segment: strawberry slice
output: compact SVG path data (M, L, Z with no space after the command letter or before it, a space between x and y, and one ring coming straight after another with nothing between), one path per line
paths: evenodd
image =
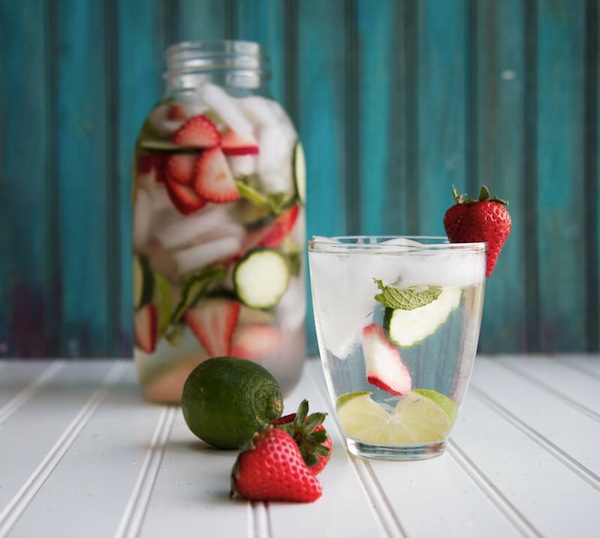
M231 353L234 356L250 360L256 362L260 362L261 358L268 356L272 357L277 355L280 351L280 347L282 343L282 337L281 332L278 328L267 325L245 325L239 327L233 338Z
M202 198L215 203L226 203L238 200L240 196L226 159L222 151L219 147L215 147L206 150L199 156L196 164L195 171L194 186L196 191Z
M181 105L177 104L172 104L168 107L166 116L168 120L173 121L183 121L187 118L184 110Z
M187 324L211 357L230 355L232 338L238 319L240 307L240 302L219 298L203 300L198 306L191 308L186 312L185 317Z
M258 246L265 247L276 247L289 235L297 221L300 211L299 205L297 203L277 218L271 226L267 234L263 237L261 239Z
M219 145L221 141L221 136L219 131L213 122L204 115L197 115L188 120L177 130L173 136L173 142L180 145L204 148L209 148Z
M259 147L256 138L251 134L240 134L230 129L222 138L221 145L224 154L228 156L251 155L255 155L259 153Z
M362 329L362 345L365 358L367 379L369 383L393 395L401 395L411 391L411 377L409 371L402 361L399 351L386 338L383 330L379 325L372 323Z
M168 195L176 209L183 215L189 215L201 209L207 203L206 200L199 196L193 188L177 182L168 180L166 183Z
M192 154L172 154L167 157L165 165L165 173L169 181L173 181L180 184L189 186L192 182L194 177L194 172L197 156Z
M152 353L156 350L157 327L157 313L155 305L151 304L146 304L137 311L134 317L134 330L137 346L147 353Z

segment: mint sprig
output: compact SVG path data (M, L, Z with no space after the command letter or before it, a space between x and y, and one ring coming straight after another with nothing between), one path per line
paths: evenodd
M414 286L402 288L385 285L380 279L374 279L381 292L375 296L375 300L387 307L392 309L411 310L425 306L436 300L442 292L442 288L438 286Z

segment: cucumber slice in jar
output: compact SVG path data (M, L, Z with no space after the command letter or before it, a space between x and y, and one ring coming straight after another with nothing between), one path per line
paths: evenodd
M304 204L306 196L306 165L305 156L301 142L298 140L295 145L293 156L293 172L297 195L301 203Z
M400 347L407 348L419 343L436 332L438 328L447 320L450 315L459 305L461 298L461 290L453 288L447 288L433 301L423 306L409 310L386 307L384 314L383 326L391 342Z
M290 277L290 272L286 258L277 250L270 248L257 248L249 252L243 259L239 261L233 273L233 277L236 294L245 305L252 308L265 309L275 306L287 290Z

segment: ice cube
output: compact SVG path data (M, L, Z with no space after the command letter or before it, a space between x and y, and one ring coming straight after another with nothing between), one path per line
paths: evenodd
M209 108L199 93L195 91L195 92L182 94L179 99L179 103L183 110L187 118L189 118L206 113Z
M229 259L241 250L242 242L237 237L231 236L221 238L186 249L177 252L173 256L177 269L178 274L181 275L200 269L214 262Z
M202 96L204 100L222 119L231 129L241 134L251 134L253 131L253 126L246 118L239 108L238 102L219 86L208 83L202 87Z
M179 248L187 244L208 241L206 240L227 236L233 236L240 240L246 235L243 227L233 221L227 209L219 205L209 204L198 213L168 225L156 232L157 239L164 248L171 249Z
M183 120L174 120L168 119L168 112L171 105L167 103L165 103L154 108L149 114L148 119L155 131L161 136L170 138L175 131L183 124Z
M330 254L313 252L309 253L311 281L318 331L326 347L338 358L346 358L359 343L362 328L372 322L376 303L374 299L377 289L368 266L363 266L369 257L358 259L353 256L342 256L335 258Z
M293 188L292 167L292 156L295 140L289 131L281 128L281 124L269 125L260 128L257 134L260 151L258 155L258 175L261 186L267 193L284 192L288 192Z
M231 156L227 158L231 171L234 177L254 175L257 171L257 155L240 155L238 156Z
M278 318L282 329L292 331L300 327L305 320L306 314L306 302L304 282L304 278L291 278L290 282L287 290L280 300L276 309Z
M239 105L244 114L255 127L276 124L280 122L279 115L273 106L274 101L268 99L260 96L252 96L237 100Z
M415 252L400 256L384 256L390 260L385 272L386 282L383 277L379 277L387 284L406 286L435 285L440 286L465 287L474 285L483 281L484 275L485 256L467 252L459 252L455 250L444 250L440 251ZM392 271L395 275L390 274Z

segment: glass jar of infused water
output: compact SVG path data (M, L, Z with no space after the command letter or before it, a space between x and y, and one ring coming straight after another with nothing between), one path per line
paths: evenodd
M184 381L195 366L210 357L232 355L258 362L273 374L287 393L299 380L305 355L305 170L303 150L295 129L284 109L267 94L267 61L264 49L256 43L236 41L201 41L176 44L167 50L166 95L151 111L143 125L136 144L133 175L133 237L135 360L138 376L146 397L154 401L179 402Z

